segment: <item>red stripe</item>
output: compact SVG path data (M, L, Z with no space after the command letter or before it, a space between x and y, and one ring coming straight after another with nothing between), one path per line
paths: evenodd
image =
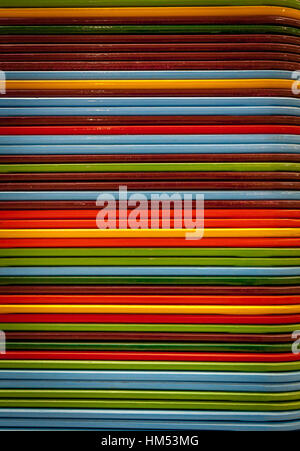
M156 42L160 43L164 42L168 43L177 42L201 42L205 43L210 42L249 42L249 34L224 34L220 35L206 34L172 34L168 35L160 34L147 35L143 34L133 35L127 34L103 35L99 34L87 35L49 35L39 35L38 40L41 43L63 43L61 42L70 43L118 43L127 43ZM295 36L270 34L251 34L251 42L275 42L295 44L300 44L300 38ZM37 39L37 35L25 34L27 35L0 35L0 42L5 44L9 42L12 43L36 43Z
M290 181L194 181L181 181L167 180L163 181L145 180L143 181L128 181L126 184L128 190L189 190L275 190L300 190L300 182ZM110 190L118 190L122 181L105 181L97 182L93 181L87 182L36 182L10 183L0 184L0 189L7 191L55 191L59 190L64 191L80 191L93 190L97 191Z
M127 323L147 324L151 323L158 324L295 324L300 323L300 314L290 315L199 315L155 314L81 314L74 313L70 314L62 314L51 313L47 314L0 314L0 322L3 323L90 323Z
M97 209L92 209L88 210L1 210L1 218L4 220L53 219L95 219L99 210ZM227 209L206 209L204 212L205 219L218 218L226 219L241 218L252 218L256 219L261 218L269 218L273 219L278 218L300 218L300 210L283 210L278 209L266 210L249 210ZM161 217L162 213L161 209L153 212L157 216ZM176 210L170 209L170 217L174 217ZM195 217L196 210L193 210L192 217ZM118 218L118 209L116 212Z
M300 247L300 238L204 238L200 240L190 241L180 238L73 238L40 238L36 239L32 238L26 239L0 239L0 247L7 248L40 247L120 247L227 247Z
M300 130L298 126L273 125L219 125L203 126L199 125L183 126L168 126L165 125L161 126L30 126L28 127L24 126L0 127L0 135L139 135L168 134L172 135L177 134L257 134L292 134L296 135L300 134Z
M5 304L70 304L74 305L79 304L91 305L96 304L123 305L179 305L183 304L188 305L281 305L300 304L300 295L288 296L289 295L277 296L265 296L261 295L257 296L231 296L221 295L223 296L201 295L196 296L190 295L174 295L170 296L164 295L141 295L137 296L131 295L121 295L117 296L101 295L38 295L34 294L30 295L0 295L0 305Z
M97 229L96 218L93 220L76 220L78 219L70 220L26 220L0 220L0 227L4 229L78 229ZM295 228L300 227L300 219L205 219L205 228L280 228L284 227L291 228ZM163 228L164 222L160 218L158 228ZM173 218L170 221L170 228L174 228L175 224ZM146 228L150 225L148 219L142 228ZM182 223L182 214L177 219ZM116 228L119 228L119 221L116 221ZM181 224L183 228L186 228L185 224Z
M291 362L300 360L300 355L288 353L261 353L238 353L188 352L129 352L105 351L101 352L95 351L84 352L78 351L9 351L5 354L1 354L0 359L7 360L88 360L109 360L154 361L179 361L220 362Z

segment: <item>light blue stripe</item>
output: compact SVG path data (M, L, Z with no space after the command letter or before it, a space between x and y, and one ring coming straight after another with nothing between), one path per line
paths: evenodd
M186 135L175 135L170 135L14 135L4 135L0 136L0 145L12 145L53 144L57 145L62 144L119 144L247 144L272 143L295 144L300 144L300 135L274 134L244 134L210 135L206 134L200 135L196 134Z
M6 71L6 80L131 80L148 79L152 80L169 79L287 79L291 80L293 72L282 70L217 70L213 71L205 70L178 70L170 71L166 70L160 71L153 70L151 71Z
M172 106L209 106L207 107L220 106L281 106L300 107L300 99L283 97L103 97L77 97L33 98L29 97L25 98L0 97L0 107L63 107L86 107L90 106L99 107L117 107Z
M279 106L263 107L253 107L249 106L233 107L189 107L181 106L179 107L112 107L108 108L92 107L34 107L22 108L0 108L0 116L24 116L28 117L37 116L155 116L159 115L162 116L169 115L174 116L179 115L183 116L206 115L212 116L215 115L257 116L266 115L300 116L300 108Z
M259 423L255 422L251 423L235 422L194 422L183 420L178 422L176 421L170 421L167 415L158 421L150 420L152 421L136 420L132 421L120 420L74 420L66 419L62 420L50 419L0 419L0 426L1 430L18 430L22 431L29 430L38 430L42 431L49 430L66 430L91 430L104 431L149 430L189 430L202 431L206 430L233 431L293 431L300 430L300 421L287 422Z
M189 382L244 383L277 384L300 383L300 371L284 372L275 372L277 373L267 372L260 373L252 372L223 372L201 371L137 371L121 370L119 371L113 370L20 370L0 370L0 380L4 379L17 380L72 380L101 381L106 380L115 381L119 380L128 381L167 381Z
M109 154L113 155L124 154L204 154L224 154L228 153L241 154L256 153L254 154L283 153L287 153L300 154L300 144L146 144L142 145L134 144L120 144L116 145L112 144L102 145L77 145L0 145L0 155L36 155L85 154Z
M222 411L184 410L158 410L142 409L138 410L128 409L54 409L27 408L25 409L19 408L0 408L0 418L50 418L57 419L61 418L72 419L94 419L98 420L102 419L143 420L158 420L166 418L171 421L228 421L267 422L288 421L300 419L300 410L285 411L279 412Z
M151 191L138 191L139 195L144 195L147 200L150 200L152 195L158 195L164 193L171 195L175 193L179 193L183 196L184 194L191 195L193 199L196 199L196 195L204 195L205 200L253 200L262 199L271 200L275 199L300 200L300 191L274 191L270 190L260 191L243 191L239 190L233 191L180 191L157 191L153 190ZM99 195L104 193L112 195L117 201L119 198L119 192L115 191L104 191L99 190L99 191L18 191L4 191L0 192L0 201L41 200L96 200ZM136 191L128 191L128 197L138 192Z
M100 389L115 390L162 390L203 391L256 392L265 393L288 392L298 391L300 388L300 383L284 384L258 384L236 383L232 384L223 382L217 383L182 382L148 381L108 381L75 381L63 380L59 381L55 380L0 380L0 389L83 389L96 390Z
M134 266L130 267L118 267L106 266L108 267L66 266L56 267L49 266L47 267L6 267L0 268L0 276L61 276L59 275L69 276L149 276L226 276L296 276L300 275L300 267L282 267L278 268L270 267L169 267L138 267Z

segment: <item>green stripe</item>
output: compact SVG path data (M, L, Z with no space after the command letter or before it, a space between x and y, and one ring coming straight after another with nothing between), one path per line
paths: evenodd
M166 342L148 342L144 343L124 342L37 342L7 342L6 347L9 350L95 350L140 351L150 351L154 350L161 351L191 351L232 352L272 352L276 353L285 352L291 352L292 343L282 344L252 344L230 343L206 343Z
M124 399L139 399L162 400L194 400L217 401L230 401L234 402L238 401L253 402L272 402L295 401L300 400L300 391L271 393L269 392L231 392L219 391L215 392L211 391L191 391L135 390L90 390L86 389L82 390L48 389L0 389L0 398L27 398L70 399L115 399L119 400Z
M255 362L251 363L245 362L192 362L138 361L103 361L57 360L0 360L0 369L65 369L102 370L148 370L193 371L213 371L264 372L300 371L300 362L287 362L273 363Z
M66 331L89 332L165 332L188 332L211 333L290 333L300 329L300 324L257 325L223 324L129 324L107 323L103 324L83 323L0 323L0 329L3 331Z
M300 401L292 402L269 403L267 402L257 403L229 402L211 402L191 401L187 402L177 401L146 401L128 400L124 401L120 400L69 400L45 399L39 400L29 399L2 399L0 402L0 407L13 408L87 408L95 409L93 408L121 409L125 408L130 409L161 409L210 410L254 411L283 411L296 410L300 408Z
M0 164L0 173L55 172L140 172L151 172L160 171L164 172L183 171L246 171L270 172L275 171L279 171L300 172L300 163L277 162L263 163L245 163L240 163L97 163L85 164L86 163L71 164L66 163L58 164Z
M154 257L169 257L173 256L190 257L281 257L300 257L300 248L200 248L138 248L99 248L16 248L0 249L0 257L68 257L72 256L89 257Z
M116 266L118 267L125 266L212 266L259 267L281 267L296 266L300 265L300 258L214 258L192 257L113 257L98 258L96 257L73 257L65 258L61 257L55 258L28 258L0 258L0 267L41 266Z
M93 285L214 285L239 286L292 285L300 285L300 276L281 276L283 277L271 276L262 277L256 276L6 276L0 276L0 285L86 285L84 284Z
M17 25L13 26L0 26L0 34L59 34L100 34L104 35L117 34L181 34L222 34L226 33L230 34L253 33L271 33L300 36L300 30L295 27L271 25L114 25L110 26L102 25L90 25L85 26L79 25L55 25L37 26L31 25L27 26Z
M299 0L10 0L1 0L1 8L15 8L22 7L26 8L49 7L112 7L133 7L158 6L162 7L167 6L213 6L266 6L279 6L300 9Z

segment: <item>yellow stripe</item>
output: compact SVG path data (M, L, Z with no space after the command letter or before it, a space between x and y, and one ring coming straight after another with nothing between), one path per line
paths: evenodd
M224 79L220 80L7 80L6 85L7 89L15 90L20 89L197 89L202 88L213 89L226 88L230 89L237 88L282 88L291 89L295 80L281 79Z
M273 6L238 6L216 7L181 7L135 7L113 8L0 8L0 17L7 18L83 18L87 17L102 18L128 18L151 17L161 18L168 17L211 17L215 16L220 17L249 16L280 16L297 19L300 19L300 11L292 8L288 8Z
M300 305L259 306L241 306L199 305L201 306L155 305L0 305L0 314L19 313L112 313L137 314L141 313L148 314L212 314L254 315L275 314L293 314L300 313Z
M175 237L180 237L185 238L187 234L195 235L197 233L201 234L201 230L197 231L194 229L0 229L0 238L122 238L120 237L131 238L151 237L155 238L164 237L168 238ZM226 228L220 228L216 229L204 229L204 237L300 237L300 228L234 228L230 229Z

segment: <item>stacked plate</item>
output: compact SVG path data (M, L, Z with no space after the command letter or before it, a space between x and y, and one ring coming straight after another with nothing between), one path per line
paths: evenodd
M293 430L300 429L300 356L297 343L300 333L300 170L299 104L300 4L298 0L23 0L2 0L0 12L0 190L0 328L6 337L6 353L0 354L0 428L7 430Z

